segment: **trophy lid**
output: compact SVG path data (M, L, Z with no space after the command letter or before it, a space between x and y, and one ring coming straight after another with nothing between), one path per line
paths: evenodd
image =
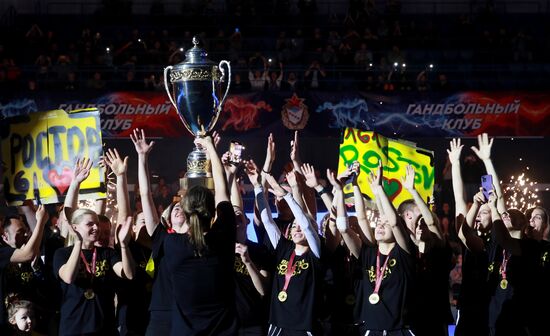
M185 61L177 65L191 65L189 64L198 65L215 65L216 63L207 58L208 54L205 50L199 47L200 41L198 36L194 36L192 40L194 46L185 53L186 57Z

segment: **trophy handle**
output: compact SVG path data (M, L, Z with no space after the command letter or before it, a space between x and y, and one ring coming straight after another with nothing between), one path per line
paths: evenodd
M169 66L164 69L164 84L166 92L170 101L173 105L176 110L178 109L176 104L173 98L169 88L168 77L168 73L173 67L171 66Z
M218 66L221 72L222 72L222 76L221 80L223 81L223 80L226 76L225 70L221 66L225 64L228 70L227 83L227 85L225 93L219 104L220 111L221 111L221 107L223 104L229 91L230 86L231 82L231 67L229 62L225 60L221 60Z

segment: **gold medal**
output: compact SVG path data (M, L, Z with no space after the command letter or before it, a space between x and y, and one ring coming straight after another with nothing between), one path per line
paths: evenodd
M280 291L278 295L278 300L281 302L285 302L287 299L288 295L286 291Z
M369 300L370 304L376 305L374 304L377 304L380 300L380 296L376 293L374 293L369 296Z
M345 299L345 303L348 305L354 305L355 303L355 296L351 294L349 295L347 295Z
M502 289L506 289L508 285L508 281L506 279L502 279L500 283L501 290Z
M95 294L93 290L91 289L87 289L84 293L84 297L88 300L90 300L94 298L95 296Z

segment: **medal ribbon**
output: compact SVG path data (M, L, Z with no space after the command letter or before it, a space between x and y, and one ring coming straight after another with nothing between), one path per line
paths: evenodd
M290 257L285 275L285 282L282 291L286 292L290 282L292 276L296 268L297 264L294 264L295 255L295 251L293 250Z
M500 271L502 279L505 280L507 279L506 271L507 267L507 263L508 263L510 256L506 251L506 250L503 249L503 259L500 267Z
M388 254L386 259L381 269L380 266L380 252L379 248L377 251L376 268L376 278L375 283L374 294L378 294L385 271L387 267L388 262L390 258L391 251L394 249L392 248Z
M90 268L90 264L86 261L86 259L82 251L80 251L80 256L85 266L87 272L91 274L92 278L92 280L95 276L96 264L97 250L94 246L93 251L92 260L92 264Z

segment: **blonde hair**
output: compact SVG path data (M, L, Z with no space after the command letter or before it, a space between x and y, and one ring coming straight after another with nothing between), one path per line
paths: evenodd
M20 309L26 309L32 312L33 310L33 306L31 302L26 300L20 300L17 294L13 293L7 295L5 300L5 304L7 308L8 322L9 320L11 324L14 319L16 314Z
M82 220L83 216L88 215L89 215L93 216L96 223L99 223L99 218L96 212L90 209L84 208L79 208L81 209L76 209L73 213L71 217L70 224L73 225L77 225Z

